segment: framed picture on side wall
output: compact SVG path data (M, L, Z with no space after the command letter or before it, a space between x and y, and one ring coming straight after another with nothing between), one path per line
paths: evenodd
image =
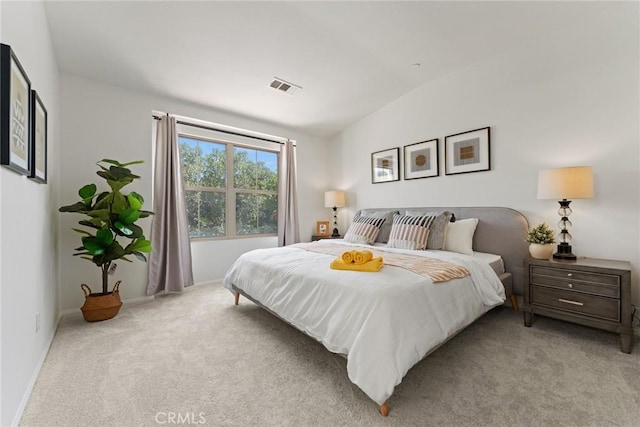
M31 128L31 150L32 154L30 178L38 182L43 183L47 183L47 111L35 90L32 90L31 103L32 112L31 115L32 119Z
M399 147L371 153L371 165L372 183L379 183L397 181L400 179L399 166Z
M404 179L406 180L433 177L439 175L439 162L438 139L425 141L404 146Z
M449 175L490 170L490 128L487 127L452 135L445 136L445 174Z
M31 97L31 83L11 47L0 43L0 164L21 174L29 176L31 167L31 109L30 105Z

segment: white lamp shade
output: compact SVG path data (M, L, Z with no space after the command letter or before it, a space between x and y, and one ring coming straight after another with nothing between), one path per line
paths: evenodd
M575 167L560 168L543 170L539 171L537 191L537 199L581 199L593 197L593 178L591 166L579 166Z
M345 193L341 191L328 191L324 193L324 206L328 208L339 207L345 207Z

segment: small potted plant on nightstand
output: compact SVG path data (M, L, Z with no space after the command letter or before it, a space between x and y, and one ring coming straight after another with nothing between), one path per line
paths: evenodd
M552 256L555 240L554 233L545 222L544 222L528 230L527 234L526 241L530 243L529 250L531 256L536 259L548 259Z

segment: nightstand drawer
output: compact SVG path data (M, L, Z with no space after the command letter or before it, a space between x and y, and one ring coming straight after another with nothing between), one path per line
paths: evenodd
M531 276L546 276L576 281L589 282L600 284L615 286L619 286L620 282L620 279L618 275L612 275L574 270L563 268L549 268L537 266L531 266L531 271L530 272Z
M532 274L530 277L530 284L541 285L569 291L577 291L602 296L616 298L620 297L620 285L608 285L590 282L587 282L573 279L559 278L551 276Z
M564 310L601 318L616 321L620 321L620 300L614 299L589 295L573 291L567 291L541 286L531 285L531 304L557 308Z

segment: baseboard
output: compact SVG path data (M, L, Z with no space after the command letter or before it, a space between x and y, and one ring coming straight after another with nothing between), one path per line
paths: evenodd
M195 283L194 286L211 285L222 285L222 279L215 279L217 280L213 280L200 282Z
M13 426L18 426L23 415L25 409L34 387L40 372L57 331L62 315L59 315L55 325L48 339L48 342L45 351L42 353L30 380L27 388L25 392L11 424Z

